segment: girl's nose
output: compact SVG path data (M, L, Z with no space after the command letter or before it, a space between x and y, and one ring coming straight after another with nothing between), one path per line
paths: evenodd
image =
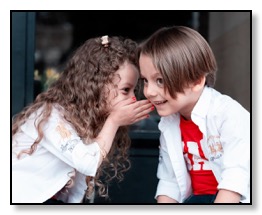
M130 95L130 98L135 97L137 96L135 94L133 90Z

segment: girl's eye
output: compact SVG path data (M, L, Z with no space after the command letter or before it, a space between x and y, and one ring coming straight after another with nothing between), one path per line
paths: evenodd
M163 86L163 79L162 78L158 78L156 81L159 86Z
M127 93L130 91L130 88L123 88L122 90Z

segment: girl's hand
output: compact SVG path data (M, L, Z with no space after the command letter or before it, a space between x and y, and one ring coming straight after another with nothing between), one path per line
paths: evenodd
M110 114L107 119L102 129L98 135L96 139L96 140L104 155L101 156L100 163L102 162L102 157L106 155L109 152L112 145L113 140L117 131L120 126L129 125L146 118L149 117L149 113L153 110L154 110L154 106L147 100L136 101L135 97L127 99L117 102L118 103L112 105L111 108Z
M119 102L112 107L112 110L108 118L113 121L113 122L119 126L129 125L137 122L141 120L149 117L149 113L154 110L154 106L147 100L136 101L134 97Z

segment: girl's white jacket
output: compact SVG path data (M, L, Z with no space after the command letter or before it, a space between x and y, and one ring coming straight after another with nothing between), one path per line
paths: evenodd
M60 192L60 199L68 203L80 203L83 198L87 186L85 182L85 175L94 176L96 173L100 156L100 149L96 142L85 145L74 130L60 115L59 111L54 107L48 122L43 128L44 136L33 155L29 155L23 154L22 159L17 159L17 154L22 150L30 148L30 147L38 136L34 123L35 119L39 114L36 113L32 114L25 124L21 126L21 130L12 139L13 144L12 155L12 203L41 203L50 198L63 188L71 178L74 182L64 193Z
M246 203L250 203L250 150L251 146L250 137L250 115L248 111L243 108L240 104L228 96L221 94L214 89L205 87L199 99L192 112L191 117L195 124L197 124L203 134L203 140L201 143L205 156L209 159L211 168L218 182L218 189L224 189L236 192L241 194L241 202ZM161 132L160 139L160 150L157 174L159 181L155 198L160 195L166 195L176 200L181 203L191 194L191 180L185 162L183 155L180 127L180 118L179 114L175 114L166 117L162 117L159 126Z

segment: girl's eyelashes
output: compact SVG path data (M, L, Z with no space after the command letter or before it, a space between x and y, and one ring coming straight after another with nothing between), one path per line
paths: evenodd
M130 92L130 88L123 88L120 90L124 93L122 94L128 94Z
M130 88L125 88L123 89L125 92L129 92L130 90Z

